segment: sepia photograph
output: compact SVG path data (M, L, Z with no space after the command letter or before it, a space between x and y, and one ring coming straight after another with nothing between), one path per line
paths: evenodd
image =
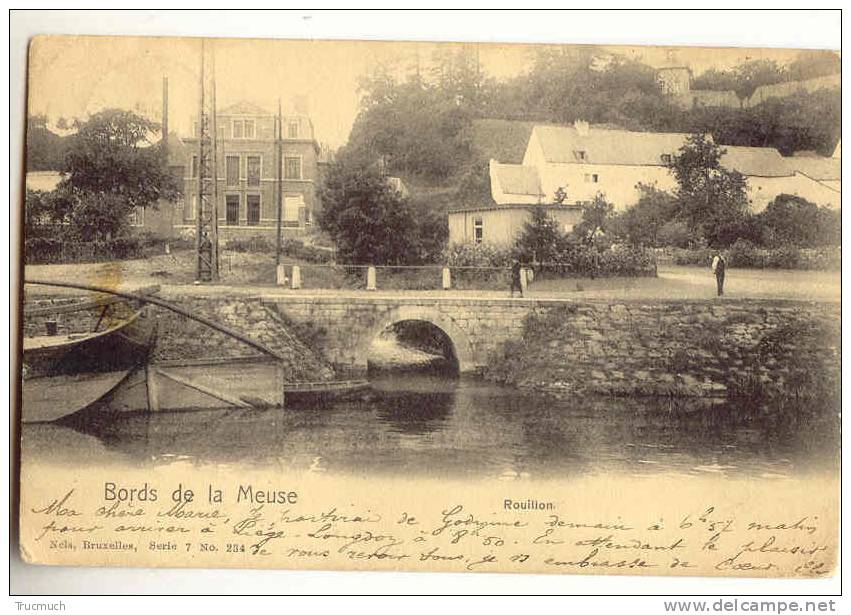
M20 437L20 544L24 561L42 564L829 578L838 564L841 406L841 53L830 49L39 35L29 41L22 227L16 418Z

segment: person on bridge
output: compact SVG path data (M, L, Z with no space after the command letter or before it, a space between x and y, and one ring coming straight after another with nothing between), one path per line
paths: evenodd
M511 277L510 296L513 297L515 289L519 292L521 297L524 296L521 278L523 271L519 257L513 261L511 269Z
M712 271L716 278L717 288L717 296L722 296L725 278L726 263L726 259L720 251L717 250L713 258L711 267Z

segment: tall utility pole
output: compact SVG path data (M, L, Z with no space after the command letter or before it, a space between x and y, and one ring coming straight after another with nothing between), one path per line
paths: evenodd
M282 222L283 196L282 175L283 155L281 102L279 97L278 104L277 133L277 173L276 177L277 183L277 222L276 245L276 265L280 264L282 247Z
M197 135L198 139L197 170L197 190L198 198L196 216L196 282L217 281L219 277L218 246L218 205L216 107L215 76L215 59L213 46L201 39L200 98Z

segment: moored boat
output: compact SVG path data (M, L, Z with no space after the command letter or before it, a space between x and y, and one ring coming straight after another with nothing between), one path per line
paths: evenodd
M146 362L156 336L156 321L147 315L147 308L133 309L126 303L121 307L130 316L112 316L105 325L105 308L100 314L92 330L58 333L55 326L47 328L51 334L24 336L22 348L22 383L21 418L24 423L54 421L75 413L97 402L119 387L134 371ZM64 306L62 310L68 314L74 306ZM120 312L112 303L111 310Z

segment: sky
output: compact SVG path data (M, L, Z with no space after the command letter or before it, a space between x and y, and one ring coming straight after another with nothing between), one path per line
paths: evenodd
M107 107L133 109L159 121L162 107L162 78L169 77L169 131L188 136L198 106L200 38L50 36L34 38L30 48L29 77L29 113L47 115L52 125L60 118L81 118ZM312 117L316 139L335 148L345 143L358 110L357 79L382 63L400 78L413 72L418 60L423 71L436 50L451 43L358 41L215 39L216 75L218 108L247 99L274 112L280 98L285 114L303 109ZM786 64L800 50L678 47L607 47L612 50L654 65L689 65L696 76L709 68L729 68L744 60L767 57ZM481 69L496 79L506 79L527 71L536 51L532 44L477 44Z

